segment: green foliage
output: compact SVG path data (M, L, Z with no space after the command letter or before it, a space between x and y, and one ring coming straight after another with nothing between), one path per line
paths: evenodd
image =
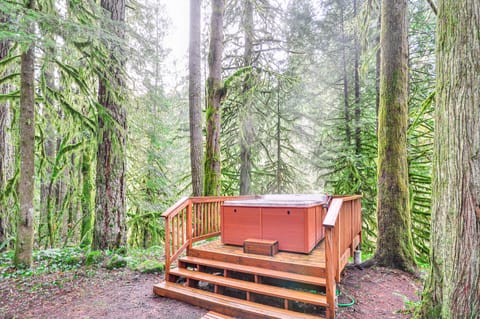
M15 269L13 262L14 252L12 251L0 255L0 277L8 278L23 277L29 277L47 273L55 273L73 270L75 270L81 267L85 251L79 248L66 248L62 249L51 249L36 251L33 254L34 267L27 269Z
M90 266L95 265L100 263L104 260L104 256L103 252L96 250L92 250L94 251L89 251L85 254L84 263L82 263L86 266Z
M165 264L158 261L152 260L146 260L142 262L135 268L140 272L143 273L162 273L165 268Z
M429 263L431 196L432 196L431 185L433 150L433 142L434 124L433 115L435 95L435 78L434 45L433 38L435 31L435 16L427 3L415 2L410 5L410 31L409 40L411 44L409 52L410 76L409 119L409 126L407 131L410 199L410 207L412 223L412 234L417 260L421 265Z
M123 268L127 266L127 259L117 254L112 254L104 261L103 266L107 269L111 270L121 268Z
M146 249L129 249L128 268L135 270L139 270L140 264L151 261L158 261L163 260L164 254L164 250L163 246L151 246Z

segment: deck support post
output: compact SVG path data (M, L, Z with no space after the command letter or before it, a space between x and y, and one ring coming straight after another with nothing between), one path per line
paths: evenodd
M362 260L361 255L361 250L358 249L354 251L354 264L357 265L361 264Z
M170 220L167 216L167 218L165 218L165 278L169 279L170 267L170 229L169 222L170 224Z
M336 286L335 275L334 254L334 238L333 229L329 227L325 227L325 254L326 276L326 294L327 302L328 306L326 310L326 319L335 319L336 299Z

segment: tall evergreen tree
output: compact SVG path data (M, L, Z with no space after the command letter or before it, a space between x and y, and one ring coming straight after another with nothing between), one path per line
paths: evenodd
M31 42L21 56L20 110L19 124L20 148L20 174L18 186L18 194L20 210L17 219L17 233L15 245L15 251L14 262L17 267L30 267L32 263L32 257L34 234L34 188L35 166L35 89L34 66L35 57L34 54L34 43ZM25 3L27 11L35 9L35 0L30 0ZM27 27L29 34L34 34L34 25L32 20Z
M102 0L101 5L108 15L106 25L109 31L113 34L106 46L110 50L109 73L102 76L99 81L99 101L103 108L99 113L98 120L98 142L96 180L95 222L93 246L98 249L111 249L124 245L126 238L125 212L126 208L125 183L126 114L126 110L122 100L125 86L123 71L125 60L121 42L124 38L125 0Z
M189 104L190 136L190 154L193 196L201 196L203 188L203 155L201 102L201 60L200 47L201 31L200 27L201 13L201 0L190 0L190 35L189 58Z
M475 0L458 1L454 0L440 0L438 8L436 47L436 97L435 120L431 236L430 273L425 288L420 318L478 318L480 311L480 146L480 90L480 3Z
M240 136L240 195L245 195L250 194L252 167L252 156L253 126L251 113L252 109L250 105L251 101L252 72L247 72L243 80L242 97L243 106L240 111L240 126L241 124ZM252 67L253 58L254 26L253 5L252 0L245 0L243 3L243 16L242 23L244 31L244 42L243 65L245 67Z
M211 4L212 8L209 51L208 63L209 73L207 81L207 109L206 116L207 132L206 141L204 195L220 195L221 187L220 179L221 177L220 131L221 125L221 102L225 94L221 76L222 72L223 38L223 19L225 4L225 0L212 0Z
M411 226L409 198L406 138L408 115L408 56L407 33L407 0L382 0L381 27L381 60L380 83L380 105L378 119L378 135L377 204L378 234L377 248L375 254L375 261L381 265L410 271L414 271L415 263L413 245L411 233Z

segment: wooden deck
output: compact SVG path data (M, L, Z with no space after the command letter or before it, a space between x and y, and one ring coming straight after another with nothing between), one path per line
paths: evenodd
M283 252L281 251L274 256L270 256L244 253L242 246L225 245L221 243L220 238L210 242L195 246L189 250L189 256L200 257L221 261L226 260L239 264L253 266L263 267L270 270L274 270L299 273L307 275L323 277L325 274L325 242L321 241L310 254Z
M220 252L223 254L238 256L247 256L255 259L271 261L281 261L301 265L310 265L315 267L324 268L325 266L325 244L323 240L318 244L310 254L295 253L283 252L281 251L274 256L261 255L255 254L248 254L243 252L243 248L241 246L225 245L221 243L220 238L215 240L198 245L194 245L193 249L206 252Z
M220 214L221 202L233 198L215 197L183 199L165 213L166 223L166 269L165 282L154 285L153 290L157 295L176 299L229 316L241 318L335 318L335 283L340 280L340 274L361 239L361 209L359 195L349 197L335 198L329 206L324 222L325 236L309 254L280 251L273 256L244 253L242 246L224 245L218 237L220 233Z

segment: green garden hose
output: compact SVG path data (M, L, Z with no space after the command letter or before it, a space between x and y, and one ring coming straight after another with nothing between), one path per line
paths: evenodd
M338 307L350 307L354 305L355 301L353 297L349 295L345 294L343 295L352 301L352 302L343 304L344 303L338 303ZM343 293L339 292L341 291L337 289L336 291L336 295L337 297Z

